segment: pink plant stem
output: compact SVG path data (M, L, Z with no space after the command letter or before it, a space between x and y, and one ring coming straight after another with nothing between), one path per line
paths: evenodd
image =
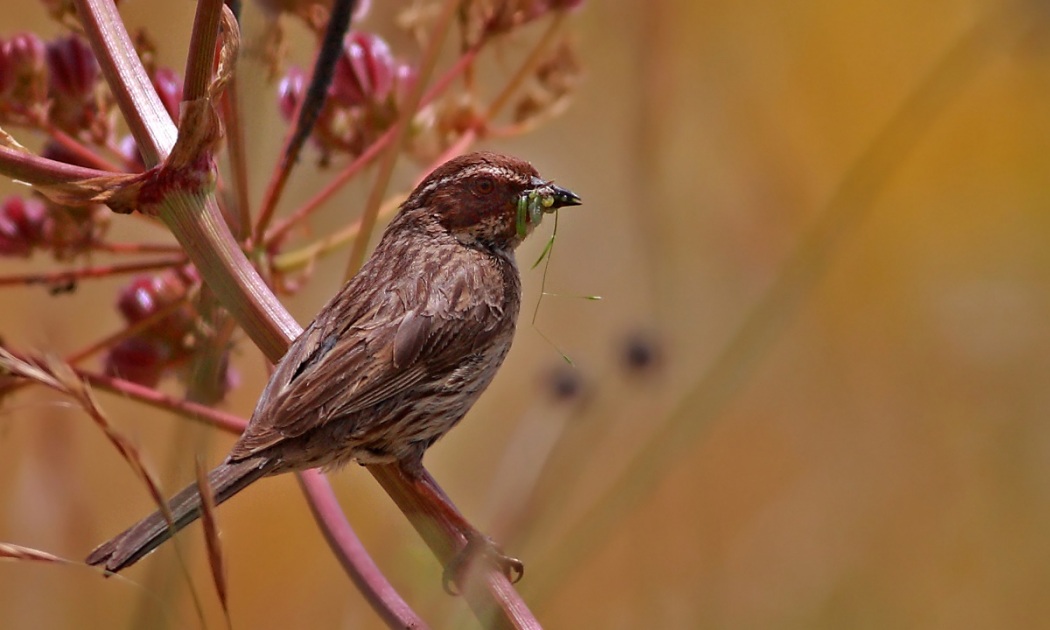
M302 329L283 307L245 257L223 220L213 197L199 180L171 187L157 204L157 212L182 245L208 285L267 357L277 362ZM178 133L144 71L112 0L75 0L77 12L103 73L148 165L157 165L170 152ZM492 611L498 615L494 623L524 627L517 620L531 620L528 627L539 627L509 582L494 566L485 572L487 588L468 590L465 594L473 610ZM433 498L419 491L405 475L388 466L369 469L389 491L408 498L402 503L425 507ZM419 521L417 510L404 512L432 548L436 545L449 546L455 539L448 533L458 526L452 519L437 519L438 529L431 520ZM200 0L197 10L218 12L216 0ZM211 33L208 45L213 46L217 33ZM207 33L200 39L206 42Z
M36 185L45 186L71 183L83 180L111 176L110 172L67 164L20 151L4 146L0 146L0 172L12 179L26 182Z
M228 85L222 101L224 122L226 126L230 168L232 172L232 184L236 209L237 224L235 228L237 238L242 241L249 236L251 225L249 187L247 157L244 134L238 101L238 80L233 76Z
M85 370L76 369L77 374L92 386L105 391L115 393L158 409L174 413L236 435L242 432L247 423L243 418L208 406L168 395L149 387L114 377Z
M182 248L176 245L127 242L103 242L93 242L89 245L92 250L114 254L140 254L147 253L170 254L182 254Z
M121 172L121 168L107 160L72 136L52 125L48 124L44 129L53 139L67 150L74 154L81 160L91 165L92 168L114 172Z
M427 628L426 624L404 601L370 558L353 529L349 527L334 526L340 523L343 512L329 483L319 471L311 470L299 474L298 479L314 516L320 522L328 522L331 526L322 530L330 547L341 550L335 555L343 563L344 569L358 588L372 605L376 613L392 628Z
M44 284L55 284L89 278L102 278L115 275L160 270L182 265L187 262L184 257L179 258L103 266L88 267L80 269L64 270L55 272L20 274L8 276L0 276L0 286Z
M404 513L412 516L411 522L443 565L448 566L458 560L470 536L481 536L461 515L431 475L425 470L418 476L408 472L398 465L372 465L367 467ZM484 628L511 628L519 630L537 630L541 627L507 577L490 562L479 562L477 567L473 567L466 579L456 585ZM426 530L441 530L442 536L426 535Z

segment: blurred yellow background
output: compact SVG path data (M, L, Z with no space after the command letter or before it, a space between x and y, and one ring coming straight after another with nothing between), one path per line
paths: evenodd
M428 453L427 466L470 519L528 565L519 590L549 628L1036 628L1050 610L1050 246L1050 18L1040 3L666 0L659 2L589 2L566 22L586 71L567 113L528 137L483 146L520 155L584 198L584 206L563 211L545 290L570 296L598 293L603 301L548 296L531 324L543 272L527 270L542 248L550 224L518 252L527 293L514 350L493 386L462 424ZM0 539L76 559L153 508L146 492L88 418L53 393L38 390L6 400L0 414ZM291 476L261 482L220 509L235 628L381 628L327 549ZM81 567L0 562L0 625L7 628L193 627L197 617L172 549L166 547L115 580ZM440 567L370 475L353 466L331 477L350 520L398 591L436 628L473 625L463 603L440 592ZM113 305L118 279L82 283L74 294L51 297L40 287L5 288L0 295L0 336L12 347L66 353L121 327ZM100 401L118 427L136 441L170 492L190 480L195 456L215 464L233 439L104 394ZM284 131L258 59L248 59L253 199L258 200ZM145 28L156 38L162 64L182 67L194 4L124 0L121 9L130 28ZM338 286L344 254L325 259L288 307L304 324ZM267 375L260 354L242 338L236 355L243 382L226 407L247 417ZM181 545L210 628L223 626L196 526ZM314 223L318 235L356 215L367 192L367 179L348 188ZM39 3L22 0L10 7L0 37L25 29L55 34ZM283 210L327 180L306 154ZM162 232L117 216L114 233L158 242ZM393 5L375 8L362 27L388 33ZM55 265L41 257L0 263L3 274ZM309 57L309 39L289 22L290 46L301 61ZM580 379L577 398L557 399L551 380ZM624 352L631 343L655 361L632 370ZM509 52L536 35L538 24L504 45ZM410 186L414 170L403 162L397 186ZM567 377L559 349L577 364Z

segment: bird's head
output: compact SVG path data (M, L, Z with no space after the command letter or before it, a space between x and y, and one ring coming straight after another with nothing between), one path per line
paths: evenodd
M462 243L512 251L541 222L543 215L565 206L579 205L581 201L577 195L541 178L532 164L516 158L488 152L478 152L454 158L434 170L413 192L405 204L406 208L424 209L438 220L440 224Z

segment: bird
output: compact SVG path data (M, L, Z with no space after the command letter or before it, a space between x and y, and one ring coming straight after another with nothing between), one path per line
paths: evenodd
M521 281L513 252L549 212L583 203L578 195L543 178L528 161L487 151L455 157L436 168L416 186L389 224L369 259L320 311L277 364L246 427L224 461L206 475L216 506L263 477L316 468L331 470L356 460L361 465L398 463L411 475L423 474L423 453L460 421L491 382L511 347L521 302ZM193 483L167 502L171 520L158 510L95 549L85 561L113 574L133 564L201 516L202 498Z

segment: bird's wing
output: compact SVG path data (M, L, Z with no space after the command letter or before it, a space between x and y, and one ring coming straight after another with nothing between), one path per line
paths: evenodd
M471 288L479 279L468 272L450 274L442 281L428 282L433 275L421 272L413 285L398 291L375 290L374 283L351 282L301 335L279 363L244 434L232 450L230 458L237 460L254 455L287 439L298 437L335 419L351 423L375 421L369 414L378 404L403 394L424 381L441 380L498 332L496 323L502 319L491 311L503 305L475 298Z

